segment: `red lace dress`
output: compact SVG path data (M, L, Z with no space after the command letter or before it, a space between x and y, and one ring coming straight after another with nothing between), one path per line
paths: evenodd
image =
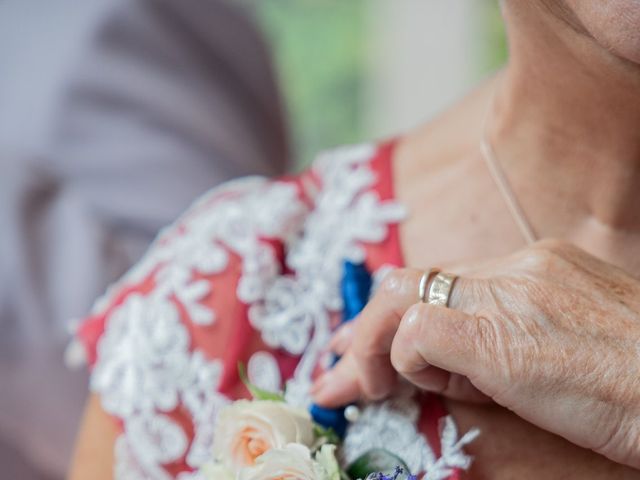
M310 383L341 311L340 283L344 261L364 262L376 281L394 267L403 265L396 226L406 212L393 198L391 171L392 143L376 146L367 145L344 148L321 155L307 172L297 176L275 180L253 177L227 183L199 199L175 224L163 230L144 258L97 302L90 317L81 324L76 335L92 369L91 390L101 398L103 408L117 421L121 433L115 445L115 479L196 479L198 466L210 459L214 423L218 410L231 400L247 395L237 375L238 362L246 363L250 380L265 389L280 390L287 384L287 401L308 407ZM457 468L469 462L457 441L455 426L436 397L421 395L407 386L385 402L364 406L358 420L349 426L342 450L347 463L371 448L384 447L401 456L413 472L427 471L432 479L458 478Z

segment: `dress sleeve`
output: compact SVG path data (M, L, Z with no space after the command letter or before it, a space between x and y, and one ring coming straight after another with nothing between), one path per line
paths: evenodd
M183 476L207 459L211 447L214 421L217 411L228 402L245 394L237 375L238 362L247 363L251 379L266 388L279 389L281 381L292 369L292 357L280 353L265 342L251 325L248 313L249 305L263 296L267 287L283 270L285 240L299 230L308 209L298 180L269 181L261 178L248 178L226 184L203 197L174 224L161 233L143 259L97 302L92 313L78 328L77 339L92 369L90 389L100 397L104 410L116 420L122 432L116 443L116 478L175 478L181 471Z
M254 177L226 184L199 200L181 219L160 234L145 257L97 303L92 315L78 328L79 347L92 366L91 390L100 397L104 410L118 422L122 432L116 444L116 479L197 479L195 470L210 457L216 413L231 400L246 394L237 374L238 362L246 363L250 380L262 388L280 390L285 380L287 402L309 408L312 378L343 309L341 286L345 262L373 267L395 261L381 249L367 261L373 245L387 243L391 226L403 217L404 210L378 188L381 170L376 167L380 151L369 145L342 148L320 155L310 170L297 177L272 181ZM416 428L409 420L407 445L415 444ZM353 441L352 453L367 445ZM383 439L375 429L367 438Z

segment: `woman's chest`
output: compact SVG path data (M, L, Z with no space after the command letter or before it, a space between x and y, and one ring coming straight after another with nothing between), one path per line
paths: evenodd
M408 211L407 218L401 223L398 230L399 242L405 264L410 267L453 266L461 264L470 264L508 255L527 246L526 241L507 205L481 163L471 156L453 161L451 165L434 172L421 173L416 169L407 169L396 165L395 180L395 197ZM544 224L531 223L537 239L558 238L572 243L602 260L622 268L635 277L640 278L640 236L631 232L615 232L590 217L585 217L560 235L555 230L547 231ZM546 212L547 217L563 216L563 206L559 205Z
M405 263L408 267L420 268L439 267L464 273L466 269L458 270L461 264L473 268L473 264L509 254L526 245L500 197L491 191L492 185L480 176L478 171L453 168L439 178L422 181L400 177L396 187L399 200L406 206L409 215L399 228L400 243ZM458 402L446 401L446 406L462 433L477 426L482 432L479 438L465 449L476 458L466 478L471 480L532 479L640 479L640 472L616 464L597 454L574 445L559 437L539 429L506 410L494 405L472 405ZM607 258L606 252L600 251L600 256Z
M467 447L466 452L474 456L474 463L464 478L471 480L506 480L551 479L566 480L605 479L609 480L624 479L640 479L640 472L613 462L591 451L575 446L562 438L541 430L526 422L507 410L495 405L474 405L451 401L445 401L445 405L462 431L474 426L479 428L482 432L479 438Z

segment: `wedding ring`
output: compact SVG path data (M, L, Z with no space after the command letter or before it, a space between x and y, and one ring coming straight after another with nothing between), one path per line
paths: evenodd
M433 276L435 274L439 273L441 269L435 268L431 268L425 271L420 279L419 286L419 291L418 293L419 301L423 303L428 303L428 291L429 281Z
M427 296L427 303L439 306L448 306L449 299L453 284L458 276L446 273L438 271L429 285Z

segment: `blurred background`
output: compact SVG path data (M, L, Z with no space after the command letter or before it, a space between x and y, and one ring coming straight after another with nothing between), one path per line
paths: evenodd
M507 54L503 27L497 0L255 0L245 2L253 8L272 49L279 79L285 98L297 168L305 167L318 151L331 146L378 139L399 134L426 121L503 63Z
M429 119L506 60L506 48L497 0L84 0L3 0L0 4L0 478L63 479L86 393L86 371L65 366L82 363L82 352L67 348L70 338L69 321L87 315L94 299L139 257L160 227L172 221L196 196L223 180L254 173L273 175L306 167L318 151L338 145L395 136Z

